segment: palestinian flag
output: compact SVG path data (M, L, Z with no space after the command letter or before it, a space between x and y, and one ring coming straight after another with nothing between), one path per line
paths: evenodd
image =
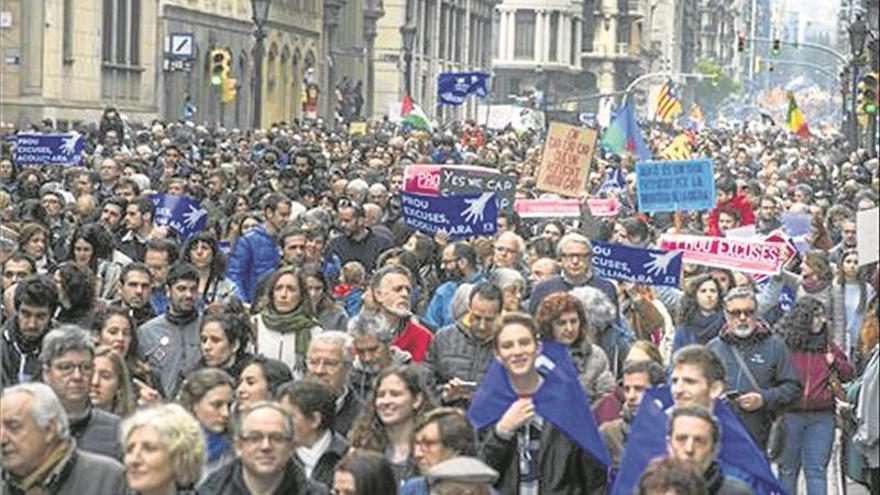
M786 122L790 130L801 138L808 138L812 136L807 123L803 114L800 110L795 100L793 92L789 92L788 95L789 103L788 114Z
M428 118L422 110L421 107L414 103L409 94L405 95L401 105L400 116L402 124L411 126L413 128L425 130L432 133L432 127Z

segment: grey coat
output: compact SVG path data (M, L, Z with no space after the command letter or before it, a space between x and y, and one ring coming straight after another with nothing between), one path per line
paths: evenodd
M158 371L163 388L164 396L169 398L173 397L179 385L188 373L198 368L201 357L200 326L201 318L197 318L193 321L183 326L178 326L169 322L166 315L161 315L143 324L138 330L138 352L148 363L153 369Z
M56 495L121 495L125 493L125 482L124 467L116 460L77 449L74 442L73 449L66 459L61 461L44 480L47 492ZM0 493L11 495L17 495L26 493L4 476L0 484Z

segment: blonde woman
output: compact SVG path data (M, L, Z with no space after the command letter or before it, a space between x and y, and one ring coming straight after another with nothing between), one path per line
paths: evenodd
M93 406L116 415L122 418L129 416L135 409L132 387L128 370L123 358L111 348L106 346L100 346L96 349L93 361L94 372L89 393Z

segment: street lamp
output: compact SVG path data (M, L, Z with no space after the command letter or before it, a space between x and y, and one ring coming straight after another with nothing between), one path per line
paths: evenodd
M271 0L251 0L253 19L255 27L254 65L255 69L254 90L253 130L261 128L261 115L263 72L264 40L266 36L264 29L268 18L269 8Z
M853 149L858 148L860 139L857 118L856 102L857 84L859 77L859 61L863 53L865 41L868 34L867 26L861 14L857 14L856 19L852 21L848 29L852 57L851 62L851 90L850 94L851 100L848 130L848 139Z
M405 94L411 97L412 63L412 55L417 29L416 25L409 19L400 29L404 53L405 71Z

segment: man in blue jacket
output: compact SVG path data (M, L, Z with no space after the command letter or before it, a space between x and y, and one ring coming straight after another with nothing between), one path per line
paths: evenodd
M253 229L238 239L228 261L226 276L236 284L239 294L242 294L246 302L253 302L256 286L261 277L276 269L279 265L281 258L278 245L275 239L287 223L291 210L291 201L281 194L271 193L263 199L262 206L265 219L265 223Z

